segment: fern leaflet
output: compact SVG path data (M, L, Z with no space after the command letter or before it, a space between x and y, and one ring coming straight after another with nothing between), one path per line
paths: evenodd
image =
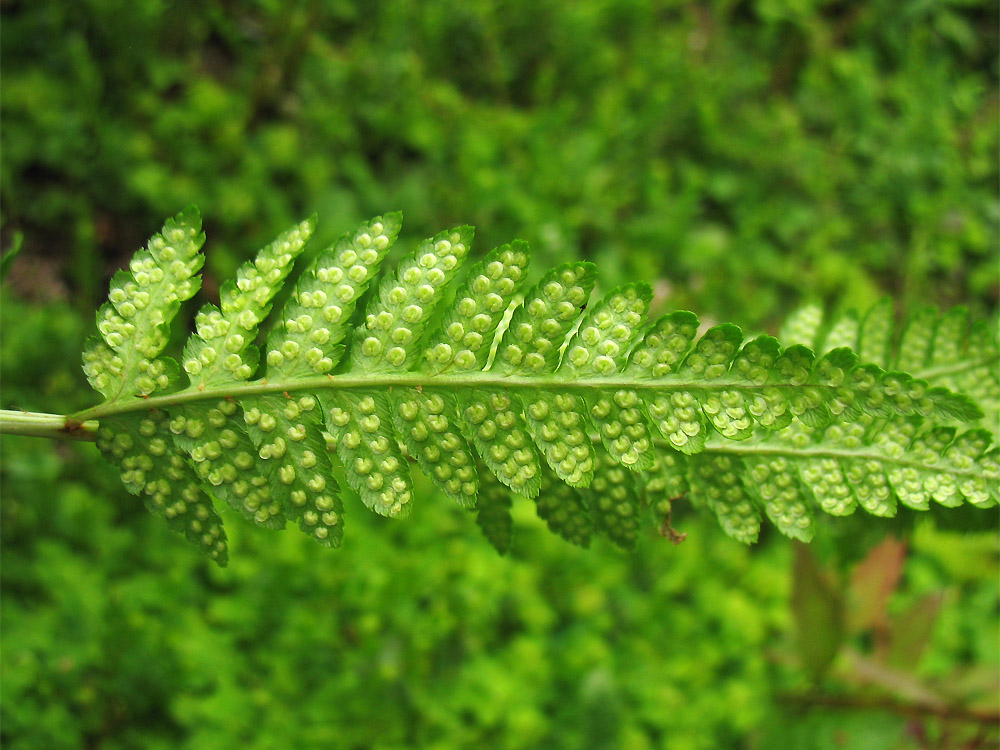
M884 299L867 311L859 323L857 314L850 312L826 326L819 306L809 305L794 312L782 328L782 340L788 343L799 343L825 352L836 346L847 346L858 352L861 359L887 369L898 369L937 386L968 395L984 413L983 425L994 433L994 438L1000 437L1000 342L995 321L992 325L985 320L971 321L968 310L961 306L942 312L928 306L914 313L900 325L896 325L891 300Z

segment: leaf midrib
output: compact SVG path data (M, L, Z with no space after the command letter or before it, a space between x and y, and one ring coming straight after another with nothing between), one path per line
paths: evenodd
M996 362L996 357L986 356L981 358L969 360L961 360L957 362L919 370L912 373L914 377L926 380L930 380L934 378L957 374L993 364Z
M722 453L743 456L770 456L790 458L818 458L871 460L884 464L889 464L903 468L911 468L921 471L934 472L985 479L989 478L986 471L975 463L970 467L961 467L937 465L929 465L916 460L893 456L877 451L877 447L871 446L866 449L835 448L826 446L803 447L791 446L769 446L740 441L729 441L725 443L709 440L705 446L705 453Z
M802 388L836 391L838 386L822 384L779 384L773 383L753 384L727 378L708 381L697 376L689 381L677 376L657 379L627 377L622 374L587 378L574 377L567 373L536 376L503 375L488 371L446 375L432 375L416 372L390 373L355 373L290 380L260 380L206 388L193 387L174 393L123 402L106 402L73 415L73 419L81 421L205 401L243 398L276 393L313 392L325 390L390 389L394 387L449 389L507 389L524 390L551 389L579 391L616 388L629 390L671 392L679 391L752 390Z

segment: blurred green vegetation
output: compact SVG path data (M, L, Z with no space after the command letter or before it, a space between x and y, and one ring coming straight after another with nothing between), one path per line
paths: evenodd
M111 275L169 214L192 202L201 207L209 237L205 299L250 253L290 223L316 210L321 220L316 248L367 216L402 208L408 242L460 221L477 224L480 251L518 236L529 240L540 266L583 256L598 261L602 287L639 278L656 282L659 304L771 332L794 306L811 299L841 310L891 295L900 310L964 303L980 317L997 311L998 10L995 3L949 0L655 2L647 0L385 2L2 0L3 81L0 90L0 248L17 247L0 305L2 406L67 413L94 402L79 369L79 354ZM572 548L545 532L528 502L515 503L516 539L510 557L497 558L469 516L426 487L412 519L393 524L350 505L346 547L329 553L295 533L262 532L227 516L234 554L229 569L217 570L149 515L89 446L2 438L0 740L10 749L91 748L854 748L991 747L997 742L998 602L996 533L945 530L926 518L917 525L830 523L809 554L772 535L746 550L693 514L673 520L689 537L679 547L649 535L634 555ZM874 546L891 529L909 541Z
M59 255L61 277L91 305L103 297L108 265L132 250L165 217L192 201L202 209L213 244L209 270L222 278L276 230L316 210L322 218L320 241L375 213L402 208L409 232L422 236L457 222L476 223L483 248L521 236L549 259L586 255L599 259L608 283L639 277L669 281L670 305L760 328L805 298L866 307L887 290L902 304L971 302L980 310L997 305L995 252L997 160L997 8L984 2L765 0L692 3L642 0L493 2L396 0L384 3L252 1L248 2L6 1L1 188L5 232L24 230L27 252Z

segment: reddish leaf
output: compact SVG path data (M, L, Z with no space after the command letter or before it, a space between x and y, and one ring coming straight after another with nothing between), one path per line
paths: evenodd
M896 588L901 576L907 545L892 538L888 538L872 549L866 558L856 565L852 573L849 594L848 628L854 633L870 629L884 628L887 624L886 611L886 604L890 595Z

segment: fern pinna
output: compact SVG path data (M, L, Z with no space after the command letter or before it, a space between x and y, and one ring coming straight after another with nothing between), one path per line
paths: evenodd
M228 559L226 537L214 497L257 525L279 529L292 522L322 545L336 547L342 542L345 514L340 476L372 511L390 517L405 517L417 501L410 476L414 461L444 494L477 514L478 525L500 551L510 546L510 494L531 497L551 530L584 547L596 532L630 548L645 521L663 522L680 496L713 511L725 532L746 543L756 540L763 513L787 536L810 539L814 512L893 515L897 502L920 510L930 503L990 505L997 502L998 454L988 430L955 428L982 415L973 399L861 360L850 348L834 348L820 358L798 343L784 349L769 335L745 342L740 328L726 323L701 332L695 315L677 311L648 323L649 285L628 283L589 303L596 271L590 262L568 263L548 271L529 287L529 248L519 241L493 249L460 277L474 238L471 226L451 228L419 244L390 272L379 271L401 228L399 213L373 218L320 253L300 277L261 349L254 343L277 295L315 226L310 218L278 237L221 288L219 304L201 308L179 364L161 355L180 304L198 291L204 237L195 209L172 218L115 280L84 355L84 372L106 401L68 420L70 426L98 419L97 446L120 470L125 487L221 565Z
M839 346L847 346L857 351L862 358L888 369L899 369L938 386L970 396L985 413L983 424L992 430L995 438L1000 437L1000 339L997 335L997 327L984 320L971 321L968 309L960 305L942 313L932 307L921 308L900 326L895 326L892 301L885 298L860 317L852 311L827 324L819 306L808 305L794 312L782 328L780 337L786 344L801 343L823 352Z

